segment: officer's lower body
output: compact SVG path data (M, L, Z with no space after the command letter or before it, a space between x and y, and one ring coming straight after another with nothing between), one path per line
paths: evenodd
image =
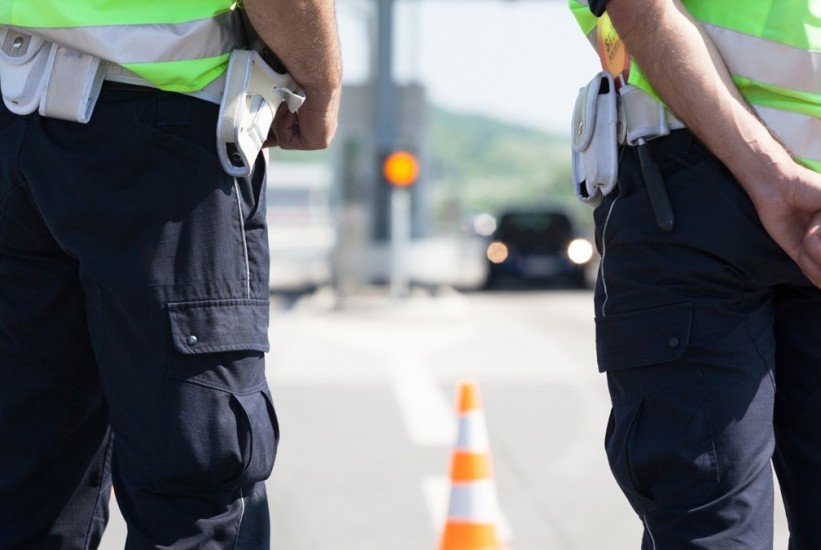
M107 521L111 484L128 527L127 548L268 548L268 510L263 482L273 466L279 432L264 372L268 314L268 259L262 169L252 181L236 181L222 172L215 150L217 106L184 95L106 85L88 125L38 117L13 115L0 105L0 482L0 549L95 548Z
M676 219L674 230L664 233L654 220L635 148L625 148L621 161L618 190L610 194L595 211L597 238L602 260L595 298L599 369L606 371L613 407L606 433L606 451L615 478L644 525L643 549L770 549L773 544L773 465L778 476L791 534L790 549L817 549L821 543L821 309L821 291L811 286L795 265L766 234L749 199L731 175L685 129L649 143L661 171Z

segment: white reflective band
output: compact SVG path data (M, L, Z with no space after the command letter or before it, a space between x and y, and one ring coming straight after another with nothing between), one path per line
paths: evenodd
M819 94L821 90L821 52L800 49L702 22L702 25L717 46L731 73L760 82L784 88Z
M494 482L489 480L464 484L453 484L450 495L450 500L448 510L448 517L452 519L469 521L479 523L496 523L499 513L498 502Z
M106 66L106 70L104 79L108 81L153 88L157 88L154 84L148 81L123 67L109 62ZM187 92L184 94L219 105L221 103L225 86L225 74L224 72L202 89L195 92Z
M821 119L806 115L766 107L756 106L757 112L765 123L785 145L794 157L799 158L821 161Z
M119 25L69 28L38 28L10 27L95 56L118 64L162 62L208 58L226 54L235 49L243 46L244 34L241 19L235 12L230 11L217 17L176 24Z
M458 435L456 445L456 449L478 452L483 452L489 449L488 437L485 425L484 416L481 410L476 410L460 415L458 429Z

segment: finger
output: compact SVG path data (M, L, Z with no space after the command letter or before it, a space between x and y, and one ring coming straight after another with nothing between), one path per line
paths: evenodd
M278 141L272 125L272 126L269 130L268 135L266 139L263 144L263 148L269 148L278 146Z
M325 111L314 111L303 108L295 113L291 113L286 109L280 107L274 121L273 128L279 145L282 149L317 150L327 148L335 132L336 127L335 118Z
M816 214L811 222L802 242L797 261L802 270L809 279L817 286L821 289L821 215Z
M283 149L292 149L298 147L294 147L294 140L295 134L298 134L299 128L298 118L296 113L291 113L284 102L279 107L275 115L271 130L278 145Z
M821 288L821 263L811 259L808 254L801 252L797 261L802 272L810 281L816 287Z

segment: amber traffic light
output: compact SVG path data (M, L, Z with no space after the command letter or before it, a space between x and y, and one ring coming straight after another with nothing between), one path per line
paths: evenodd
M419 163L414 153L399 150L388 154L383 163L383 174L387 182L394 187L411 187L416 181L419 174Z

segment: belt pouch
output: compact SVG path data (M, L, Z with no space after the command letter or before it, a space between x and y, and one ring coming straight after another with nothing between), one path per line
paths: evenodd
M89 121L101 89L105 74L106 63L97 57L54 44L49 61L51 67L47 70L39 113L44 116L85 123Z
M46 76L51 44L38 37L23 33L4 27L0 27L0 87L5 105L11 112L22 115L29 114L35 111L39 105Z
M668 135L671 129L667 117L667 111L664 105L643 90L631 85L625 85L620 90L620 104L624 114L626 138L626 143L631 146L637 145L640 139L648 140Z
M585 87L581 88L575 104L572 122L572 171L574 191L578 199L584 203L594 207L601 202L602 195L608 194L616 184L618 172L618 107L617 96L613 78L608 72L600 72Z

